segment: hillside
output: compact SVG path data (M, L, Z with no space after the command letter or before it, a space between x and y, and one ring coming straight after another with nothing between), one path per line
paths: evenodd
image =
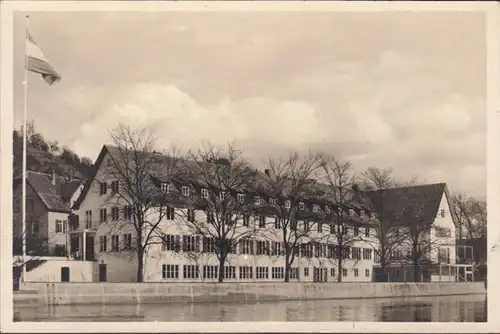
M53 169L57 175L66 176L70 175L75 178L84 179L90 176L92 165L91 159L84 157L79 157L77 154L66 147L60 147L58 142L48 140L40 133L36 131L32 121L27 128L27 169L45 173L50 173ZM13 130L13 176L19 176L22 172L22 153L23 141L22 134L23 129Z

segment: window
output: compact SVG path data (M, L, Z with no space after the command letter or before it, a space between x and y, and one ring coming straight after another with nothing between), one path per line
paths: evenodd
M281 229L281 218L277 217L275 217L274 228L277 229Z
M162 278L165 279L178 279L179 277L179 265L167 265L163 264L162 267Z
M370 228L369 227L365 227L365 237L370 237Z
M270 206L275 206L277 205L277 201L276 198L270 198L269 201Z
M372 249L364 248L363 249L363 259L372 259Z
M370 277L370 270L369 269L365 269L365 277Z
M199 249L199 243L200 239L199 236L183 236L183 240L182 247L184 252L197 252Z
M112 207L111 210L111 217L113 221L118 221L119 219L119 208L117 207Z
M31 222L31 231L33 236L38 236L39 232L39 220L35 219L32 219Z
M303 202L299 202L299 208L301 211L305 210L305 204Z
M225 266L224 269L224 278L229 279L236 279L236 267L234 266Z
M239 244L240 254L253 254L253 240L247 239L243 239L239 241Z
M361 248L357 247L352 247L352 254L351 258L354 259L359 260L363 257L360 256L362 255L361 252Z
M165 183L161 183L161 184L160 188L162 193L168 194L170 192L170 188L169 184Z
M323 229L322 224L323 226L322 222L318 222L317 227L317 231L320 233L322 233Z
M184 265L183 268L183 278L186 279L198 279L199 277L199 266L197 265Z
M204 237L203 239L202 252L207 253L214 253L215 251L215 247L214 240L215 239L211 238Z
M206 199L207 198L209 197L209 193L207 189L201 189L201 197Z
M364 210L360 210L360 218L364 218L365 217L365 213Z
M107 209L105 208L101 208L100 211L100 222L106 222L107 220Z
M440 227L438 225L435 229L435 236L439 238L447 238L451 237L451 230L450 228Z
M375 252L374 255L374 263L380 263L380 254Z
M266 223L266 216L261 216L263 215L259 216L259 228L264 228Z
M254 204L256 205L260 205L260 197L258 196L254 196Z
M354 209L349 209L349 216L352 216L350 217L354 216L354 212L355 213Z
M304 269L304 277L308 277L309 275L309 269L310 268L306 267Z
M317 204L313 204L312 209L313 212L318 212L319 210L319 206Z
M55 226L57 235L58 234L62 234L65 233L65 225L63 221L61 220L56 220Z
M450 263L450 249L448 248L439 248L438 251L438 262L441 263Z
M268 279L268 267L256 267L256 278L259 279Z
M272 267L272 279L283 279L284 277L284 268L282 267Z
M189 187L186 186L182 186L181 191L183 193L181 194L185 196L189 196L190 192L189 191Z
M399 269L397 269L395 275L397 277L401 276L400 275L400 273Z
M132 216L133 210L131 205L125 205L123 209L123 213L124 219L128 220L132 219Z
M193 209L188 209L187 212L187 220L190 222L195 222L195 210Z
M292 279L298 279L299 271L297 267L290 267L289 270L289 278Z
M249 227L249 223L250 219L249 215L244 215L243 218L243 226L248 227Z
M350 247L347 246L342 249L342 257L345 259L349 259L350 257Z
M243 194L237 194L237 202L240 203L244 203L245 201L245 195Z
M354 233L354 236L359 236L359 227L355 226L353 229Z
M336 273L335 268L331 268L330 271L330 275L331 277L335 277L336 275Z
M92 227L92 210L87 210L86 212L85 210L85 215L86 229L91 229Z
M116 180L111 182L111 190L113 194L115 194L119 192L119 181Z
M252 279L253 277L253 268L249 266L242 266L244 267L239 267L239 278L242 279Z
M354 270L354 277L358 277L359 275L359 271L356 267Z
M337 226L333 223L330 223L329 225L330 229L330 233L332 234L335 233L335 226Z
M99 239L100 248L100 252L107 252L107 236L100 236Z
M203 278L206 279L217 279L218 277L219 267L214 265L215 266L203 266Z
M291 201L290 200L286 200L285 203L285 207L286 209L290 209L291 207Z
M304 224L304 231L309 231L310 228L309 223L306 219L303 224Z
M178 235L165 235L163 238L162 246L162 250L165 251L179 251L180 249L180 236Z
M213 213L206 212L206 219L208 224L215 224L215 219Z
M347 277L348 273L348 270L346 268L342 268L342 275L343 277Z
M166 216L167 220L174 220L175 216L175 209L172 207L167 207L166 210Z
M127 250L131 249L132 241L132 236L129 232L129 234L124 234L123 237L123 241L124 249L128 249Z
M112 243L111 245L112 251L117 251L115 252L119 251L119 236L117 235L113 235L112 238Z
M269 255L268 249L269 251L268 242L269 241L264 241L258 240L257 243L256 255Z
M101 182L100 185L100 195L103 195L107 193L107 183L105 182Z
M281 243L279 242L271 242L271 255L275 256L276 255L281 255Z
M329 206L327 205L325 205L325 211L327 214L331 212L331 210Z
M441 218L442 216L444 219L445 215L445 211L446 210L442 209L440 211Z
M227 192L223 191L222 190L219 194L220 201L221 200L225 200L227 195Z
M371 212L370 215L370 219L375 219L376 217L374 212Z

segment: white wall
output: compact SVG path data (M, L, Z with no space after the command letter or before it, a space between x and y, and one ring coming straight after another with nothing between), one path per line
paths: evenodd
M435 245L434 249L431 253L431 259L434 263L438 261L438 248L448 248L450 253L450 264L456 264L456 251L455 226L450 211L450 207L447 199L445 194L443 194L439 207L437 215L434 221L434 228L431 233L431 238L433 245ZM435 228L437 227L441 227L450 229L450 235L448 238L444 237L436 237ZM440 215L443 211L444 216Z
M70 271L70 282L93 282L97 280L96 264L93 262L66 260L55 258L49 260L32 270L26 272L25 281L28 282L61 282L61 267L68 267Z

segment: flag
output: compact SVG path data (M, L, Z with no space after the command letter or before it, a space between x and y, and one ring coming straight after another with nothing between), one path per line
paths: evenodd
M26 70L36 73L41 74L43 79L50 85L60 80L61 77L50 64L44 56L40 48L34 41L30 34L27 35L26 52Z

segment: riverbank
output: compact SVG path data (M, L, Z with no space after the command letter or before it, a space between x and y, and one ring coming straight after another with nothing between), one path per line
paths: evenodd
M467 283L190 283L96 283L23 283L21 289L38 292L30 297L38 299L38 303L50 305L116 304L174 303L235 302L298 300L347 299L418 297L486 294L485 284L481 282L469 282ZM23 294L14 294L14 304L17 297Z

